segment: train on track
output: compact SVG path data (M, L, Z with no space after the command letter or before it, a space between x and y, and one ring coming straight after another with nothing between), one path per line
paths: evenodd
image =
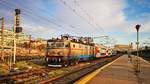
M68 35L61 35L61 38L54 38L47 40L47 44L46 59L47 65L51 67L61 67L65 66L78 64L81 61L87 61L92 60L96 58L98 58L110 56L113 54L114 55L116 54L112 49L108 48L105 46L94 43L93 44L93 39L90 37L83 37L85 38L81 37L76 38L78 37L72 37Z

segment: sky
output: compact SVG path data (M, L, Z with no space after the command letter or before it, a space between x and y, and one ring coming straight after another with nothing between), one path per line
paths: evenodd
M56 37L62 34L69 34L73 36L89 36L93 37L102 36L109 36L109 37L114 39L117 43L122 44L128 44L136 41L136 34L135 25L137 24L141 24L140 33L140 41L144 41L148 39L149 38L150 40L150 0L0 0L0 17L4 16L5 20L5 27L8 28L12 28L13 24L14 9L19 8L17 9L21 9L21 25L23 28L23 32L24 32L31 35L36 38L43 38L47 39L52 37Z

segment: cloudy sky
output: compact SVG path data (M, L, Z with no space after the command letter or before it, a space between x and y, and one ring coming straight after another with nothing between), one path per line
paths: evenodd
M18 8L21 9L21 26L23 27L23 31L28 34L31 34L33 37L38 38L38 37L45 38L49 38L61 35L62 34L68 34L66 33L76 36L93 36L91 37L107 35L117 40L117 43L122 43L127 44L131 42L135 42L136 40L136 32L135 28L134 28L136 24L141 24L140 35L140 40L143 41L149 38L150 38L150 0L0 0L0 17L3 16L5 17L5 25L7 28L11 28L13 24L14 9Z

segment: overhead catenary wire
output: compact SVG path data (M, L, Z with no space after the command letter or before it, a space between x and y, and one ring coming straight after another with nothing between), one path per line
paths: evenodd
M37 19L35 20L42 22L41 19L42 21L41 16L34 16L29 13L31 12L24 12L23 15L26 15L33 19ZM1 3L3 4L9 8L12 9L12 8L8 6L8 4ZM47 24L45 23L46 21L43 23L41 24ZM21 10L24 11L24 9Z
M90 21L93 21L92 23L95 23L95 25L97 28L101 28L101 30L104 34L105 33L104 29L96 22L94 22L94 19L91 15L91 14L88 13L86 9L85 11L85 8L81 7L81 4L80 6L79 1L75 0L73 0L73 3L77 6L78 6L79 9L88 17ZM117 42L112 38L109 36L109 38L107 38L107 43L114 44ZM108 41L108 39L109 39L109 40Z
M77 12L76 10L69 5L68 5L66 1L62 0L59 0L59 1L72 11L72 12L82 20L86 22L88 25L92 27L93 32L94 31L98 32L99 34L99 31L97 31L94 29L93 28L95 28L95 26L88 21L87 20L86 18L82 16L78 13Z
M22 4L23 8L22 6L23 15L28 16L33 19L37 20L43 24L40 24L46 26L50 24L48 23L51 23L55 26L57 26L57 28L61 34L61 31L65 31L64 32L66 31L62 28L66 28L65 29L67 28L65 26L60 24L59 22L59 24L53 20L49 18L53 17L56 21L60 21L60 17L59 19L56 17L52 15L48 16L48 18L46 18L40 15L36 14L37 15L31 15L33 14L33 10L31 8L27 9L25 8L27 7ZM66 24L68 28L69 27L72 29L67 29L72 31L75 32L77 31L73 30L77 28L74 26L74 25ZM13 5L16 7L16 5L7 1L3 1L6 2L7 2L7 3L2 3L8 6L8 8L9 6L11 10L12 8L7 4L8 3ZM87 22L86 18L83 17L75 11L75 13L77 13L80 17L85 19ZM48 11L41 8L39 9L38 7L38 9L43 11L46 12ZM85 13L86 15L90 17L91 16L87 13ZM80 6L81 10L85 10L81 7ZM90 23L89 25L93 26L95 26ZM99 32L98 30L97 32Z
M89 11L88 13L86 9L85 11L85 8L81 7L81 4L80 6L79 1L75 0L73 0L74 4L78 6L78 8L80 8L85 15L91 20L89 21L94 21L94 19L91 15L90 13L89 15ZM108 43L109 42L111 44L115 44L116 42L116 40L109 36L108 40L109 39ZM98 27L96 28L101 28L102 32L106 33L105 32L104 29L96 22L94 22L92 23L96 23L94 24Z
M35 19L35 18L41 18L42 19L44 18L44 20L46 19L47 21L50 21L53 24L57 26L62 28L65 28L59 25L61 25L53 21L51 21L50 20L44 17L37 15L35 16L34 14L33 16L30 15L32 14L32 9L29 8L27 11L26 9L21 9L25 11L26 15L27 15ZM73 25L69 25L69 27L71 27L72 29L77 27L74 26ZM15 4L13 4L15 7L17 6ZM8 3L7 1L4 1ZM41 20L38 20L38 21L41 21ZM9 4L11 3L9 2ZM25 6L24 8L26 8ZM26 12L28 12L27 14ZM65 29L67 29L66 27ZM75 29L74 32L75 32ZM70 30L68 29L68 30ZM12 4L12 3L11 4ZM23 5L22 5L23 6ZM29 14L28 14L29 13ZM45 23L44 23L45 24ZM61 29L60 29L61 30Z
M32 14L32 11L30 11L25 9L22 9L23 11L26 11L23 13L23 15L27 15L27 16L30 16L31 18L38 19L38 21L41 21L42 20L42 21L45 21L44 23L41 24L46 24L47 23L47 26L50 23L54 24L55 26L58 26L59 32L61 30L65 31L63 28L66 28L66 27L64 27L61 25L44 17L41 16L39 15L36 15L36 16L35 15L31 15ZM11 3L12 5L15 5ZM8 5L7 7L9 7ZM7 5L7 4L4 4ZM45 23L45 22L47 22ZM76 32L74 31L74 32ZM39 19L38 18L39 18ZM73 30L72 31L73 31Z
M95 21L94 23L94 18L90 15L92 14L88 14L90 13L86 11L88 10L84 10L86 9L82 7L81 6L77 0L75 0L73 1L76 6L78 6L78 9L79 7L81 11L88 17L90 21L93 21L91 22L96 24L95 25L96 27L101 29L102 33L105 33L104 29L97 23Z
M61 21L61 19L59 19L52 15L49 16L51 17L47 16L49 18L53 17L54 18L55 18L55 21L53 20L53 22L52 20L51 18L50 22L51 20L53 24L54 23L55 24L58 24L59 25L59 26L59 27L67 29L72 31L76 32L74 28L70 27L72 26ZM48 11L44 10L42 10L46 13L48 13ZM62 24L60 27L60 24L61 23L65 24L64 25L64 28ZM57 23L54 21L60 22L59 23L59 24ZM45 17L42 17L41 15L41 17L45 19ZM37 8L40 9L42 8ZM63 30L64 30L65 29L63 29ZM47 18L46 18L46 19L47 19ZM49 19L48 19L48 20L49 20Z
M101 26L96 23L94 24L96 25L93 24L94 22L90 23L92 22L89 22L89 20L79 14L76 10L76 9L73 8L68 4L67 3L65 0L58 0L60 1L71 10L78 16L83 20L87 22L90 26L94 28L94 30L98 32L99 34L100 32L104 33L104 30ZM86 12L85 14L85 10L81 7L80 6L75 0L74 3L79 7L77 8L81 8L80 9L85 15L89 17L90 21L93 21L94 19L90 16L91 15ZM102 28L101 29L99 32L98 28Z
M64 29L70 30L71 29L72 32L79 33L79 31L78 32L76 30L80 30L80 29L72 25L69 25L69 24L65 24L65 27L64 26L60 28L59 30L62 30L62 28L65 28L63 29L64 30ZM23 6L24 8L21 9L24 10L25 12L28 16L35 17L39 18L42 17L43 20L43 17L38 15L33 15L33 16L30 15L32 14L32 9L30 8L27 11L26 9L23 9L26 8L24 5L20 5ZM57 21L60 21L60 19L57 19L57 18L51 15L49 15L58 20ZM54 24L59 24L54 21L52 23L54 23ZM39 10L42 9L38 7ZM15 4L13 4L14 6ZM28 11L28 13L26 13ZM39 20L40 22L41 20ZM68 29L67 27L69 27ZM7 2L7 1L4 1ZM45 13L45 10L44 10ZM59 26L60 26L60 23ZM81 32L82 32L82 29ZM12 4L12 3L11 4ZM33 10L34 11L34 10ZM29 14L28 14L29 13ZM45 19L45 18L44 18ZM46 19L47 19L47 18ZM62 25L61 26L62 26Z

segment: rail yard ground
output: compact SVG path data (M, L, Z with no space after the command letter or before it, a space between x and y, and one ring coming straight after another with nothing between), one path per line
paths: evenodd
M77 81L76 82L75 84L86 84L84 83L89 84L121 84L119 83L124 84L150 84L150 79L149 81L150 75L150 62L147 61L141 58L140 59L140 73L135 73L134 68L134 62L136 61L134 57L136 57L132 55L131 58L128 58L128 55L123 55L110 65L102 69L100 68L94 72L89 74Z
M48 83L52 83L50 82L56 83L60 83L61 80L63 84L64 82L64 84L73 82L78 79L82 76L96 69L97 68L102 66L112 61L118 57L120 56L113 56L111 57L103 58L95 60L96 61L87 62L83 62L79 64L74 66L70 66L62 68L52 68L45 66L44 60L42 59L35 59L28 61L26 61L27 64L31 64L29 65L33 68L29 69L26 69L14 72L12 72L6 75L1 76L0 79L0 83L16 83L16 84L20 83L24 84L25 83L43 83L41 84ZM71 75L71 79L64 80L65 77L70 77ZM82 72L84 74L78 74ZM72 78L72 74L74 74L73 76ZM92 67L93 65L93 69ZM24 64L24 61L23 62ZM74 76L75 75L77 76Z

